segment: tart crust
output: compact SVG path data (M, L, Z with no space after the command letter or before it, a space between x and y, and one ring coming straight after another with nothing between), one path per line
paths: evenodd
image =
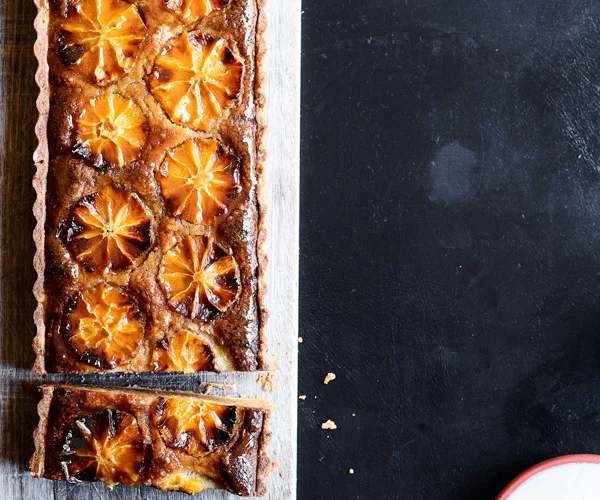
M271 437L270 418L273 407L261 400L207 396L186 392L147 391L132 389L104 389L88 387L63 385L46 385L41 387L42 397L38 405L39 423L34 434L35 450L29 464L32 476L56 480L66 479L65 470L69 471L64 458L69 433L77 422L106 411L130 415L129 419L136 421L142 435L145 458L138 469L134 484L150 486L163 490L161 479L168 474L180 474L198 479L208 487L224 489L242 496L263 496L266 492L266 480L272 467L266 448ZM217 408L228 408L235 412L234 422L228 430L227 438L198 456L192 456L184 450L168 444L155 419L161 401L171 401L171 397L175 401ZM117 471L121 464L117 461L112 464ZM103 480L93 476L82 480ZM81 479L74 475L70 481L77 482Z
M100 87L64 63L57 47L61 18L68 0L35 0L39 11L34 25L38 35L34 50L39 64L36 79L40 92L37 102L39 118L35 131L39 143L33 157L37 168L33 183L37 196L33 211L37 222L33 235L36 246L34 266L38 276L33 290L38 303L34 316L37 331L33 344L36 355L34 373L82 373L107 370L77 357L67 345L59 331L65 306L76 292L105 281L134 293L147 319L146 339L134 357L114 369L120 371L152 371L152 356L155 342L184 328L197 335L213 350L219 370L251 371L272 369L275 365L268 354L265 332L267 318L265 273L268 261L265 248L267 234L265 172L265 81L266 25L265 0L243 0L217 8L208 16L190 24L165 11L162 0L137 0L133 3L143 12L148 34L140 46L137 63L116 81ZM148 89L148 76L155 58L168 41L186 31L204 33L227 41L234 56L243 63L240 93L209 132L199 132L172 122ZM152 227L153 245L140 259L139 263L122 272L104 275L83 268L71 255L65 242L65 222L72 207L83 199L109 187L136 192L153 215ZM241 161L242 193L231 203L227 214L208 224L191 224L168 213L155 176L167 152L190 138L218 138ZM181 238L187 236L216 235L221 245L234 256L240 268L242 289L239 299L225 312L221 311L209 322L196 321L170 309L156 279L161 256ZM69 129L85 107L107 92L115 93L141 107L149 122L146 142L137 158L125 166L102 164L97 157L74 144L76 135Z

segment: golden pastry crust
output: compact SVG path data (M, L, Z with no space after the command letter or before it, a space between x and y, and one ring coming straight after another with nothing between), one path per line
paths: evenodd
M215 358L214 369L248 371L268 369L264 328L267 316L264 305L266 257L264 253L265 228L263 73L265 18L263 0L242 0L238 2L205 1L208 15L190 18L188 1L127 0L140 14L146 28L142 40L133 40L122 66L113 64L103 80L98 81L99 70L92 74L85 68L102 60L98 53L81 64L70 61L85 52L71 47L68 62L59 39L65 30L65 6L70 7L90 0L39 0L36 27L39 35L35 51L41 66L35 78L41 88L38 106L41 116L35 131L40 142L35 154L37 171L34 183L38 197L33 211L38 222L34 233L37 249L34 263L39 276L34 289L39 305L34 316L38 330L34 345L37 356L35 372L155 371L154 352L157 344L185 329L202 340ZM147 320L143 340L133 357L113 367L98 367L75 356L60 328L66 313L64 306L78 291L104 283L124 289L134 297ZM226 308L216 300L216 314L192 317L173 309L158 278L162 259L178 240L185 238L210 238L236 261L239 287L234 300L226 300ZM229 102L221 106L218 115L205 122L206 132L172 119L152 92L152 70L162 50L183 34L194 32L205 44L217 49L210 54L230 69L212 64L208 88L213 88L217 105L226 95ZM89 266L87 248L83 260L70 242L74 236L68 223L78 202L113 192L115 198L137 197L148 212L149 248L136 253L134 246L110 243L108 237L99 241L100 256ZM193 166L188 180L181 180L181 167L169 168L167 152L176 150L189 142L213 158ZM95 0L109 7L122 4L126 0ZM108 255L114 256L109 265L96 265ZM225 81L223 93L219 94L215 81ZM87 234L99 239L97 227ZM187 195L175 196L178 185ZM103 224L95 224L114 240ZM239 91L234 83L239 75ZM114 258L120 252L128 257ZM208 369L210 364L198 363Z
M211 488L221 488L242 496L264 495L270 461L265 449L271 437L269 421L272 409L267 403L258 400L223 398L186 393L148 392L137 390L98 389L72 386L44 386L42 398L38 406L40 421L34 435L35 451L29 464L32 476L77 483L83 481L103 481L109 486L119 483L152 486L161 490L195 493ZM193 419L186 419L187 413L193 414Z

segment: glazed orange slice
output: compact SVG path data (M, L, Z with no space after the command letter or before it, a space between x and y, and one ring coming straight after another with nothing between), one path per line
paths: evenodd
M107 85L131 69L145 35L145 26L136 6L122 0L67 0L67 15L58 40L60 54L65 63L75 68L81 74L99 85Z
M75 119L74 128L75 144L72 151L89 160L96 168L103 169L113 166L121 167L137 158L145 142L147 134L147 122L141 109L133 101L113 92L109 92L89 101L79 116Z
M223 250L211 237L200 237L194 238L186 236L174 247L164 254L159 270L158 281L166 296L169 306L174 310L190 318L208 320L216 314L227 310L237 299L241 291L238 266L234 258Z
M196 31L183 34L172 40L164 46L156 60L148 81L151 92L160 103L163 109L173 122L202 131L209 131L214 120L220 118L231 103L239 94L241 82L242 66L231 50L226 40L214 38L202 32Z
M180 330L172 336L166 337L158 342L153 353L152 361L153 367L153 371L160 372L174 372L193 373L203 371L217 371L215 363L215 357L209 345L202 341L197 335L185 330Z
M97 480L103 481L109 486L113 486L118 483L127 485L131 485L139 482L144 460L144 447L143 436L135 417L129 413L118 410L109 409L98 413L92 414L75 420L73 427L66 433L59 459L67 480L72 483Z
M155 422L161 435L168 447L179 449L193 456L200 456L220 446L226 445L231 438L237 416L236 407L228 406L183 398L173 397L166 399L160 397L154 413Z
M102 284L96 287L77 293L69 305L65 319L64 328L68 343L79 356L81 360L98 368L108 368L113 369L134 356L144 336L145 319L139 309L135 299L120 289L106 284Z
M164 6L168 10L172 12L185 22L194 22L210 14L213 10L218 9L228 4L230 0L165 0Z
M195 224L209 223L215 218L228 212L228 203L242 191L239 182L238 159L226 153L221 143L213 139L208 140L196 139L188 140L168 153L161 167L161 173L158 177L169 212L173 215Z
M166 491L179 491L191 494L196 494L212 487L212 484L207 484L202 478L181 472L174 472L166 475L156 482L156 486L160 489Z
M113 273L127 268L137 263L142 255L150 248L153 239L152 228L152 218L149 211L137 195L112 188L107 188L102 191L84 197L72 208L70 216L67 222L66 243L71 255L90 272L101 274Z

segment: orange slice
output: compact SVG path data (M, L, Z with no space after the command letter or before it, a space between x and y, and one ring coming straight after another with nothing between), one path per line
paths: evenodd
M221 117L230 104L238 95L241 83L242 65L233 54L226 40L213 38L205 33L197 31L182 34L164 46L156 60L148 81L152 93L173 122L202 131L208 131L215 120Z
M121 0L68 0L67 15L58 40L61 57L66 64L74 67L79 73L100 85L107 85L131 69L145 35L145 26L136 6Z
M161 169L162 174L158 176L169 212L175 216L196 224L211 222L214 218L228 213L228 203L242 191L239 182L238 159L226 153L221 143L216 140L190 139L168 152Z
M236 408L232 406L227 406L183 398L173 397L166 399L160 397L154 413L155 422L163 439L167 446L181 450L193 456L200 456L220 446L227 444L231 438L237 416Z
M114 368L133 357L143 339L145 319L139 309L135 299L120 289L106 284L102 284L98 286L76 294L73 300L69 305L65 319L64 328L69 344L79 356L81 360L98 368Z
M89 160L96 168L103 169L113 166L121 167L137 158L145 142L147 134L147 122L141 109L133 101L113 92L109 92L89 101L79 116L75 120L74 128L75 144L72 151Z
M153 365L153 370L157 372L176 372L193 373L203 371L217 371L215 363L214 355L210 347L197 336L185 330L181 330L171 337L166 337L158 342L153 353L152 361Z
M90 272L102 274L113 273L127 268L137 263L141 256L150 248L153 239L152 228L152 218L148 209L135 193L128 193L112 188L107 188L102 191L84 197L72 208L70 216L67 222L66 243L71 255Z
M210 14L213 10L218 9L228 4L230 0L164 0L164 5L166 9L172 12L185 22L194 22Z
M166 475L156 482L156 486L162 490L167 491L179 491L191 494L197 494L213 486L209 483L208 485L204 480L199 477L181 472L174 472Z
M227 253L216 243L212 237L202 237L194 238L187 236L174 247L163 255L159 271L158 280L166 296L169 306L174 310L190 318L208 320L216 314L227 310L237 299L241 290L238 265L233 257Z
M59 459L67 480L72 483L97 480L103 481L109 486L113 486L118 483L127 485L131 485L139 482L144 460L144 445L142 433L134 416L124 411L108 409L107 410L77 419L65 437Z

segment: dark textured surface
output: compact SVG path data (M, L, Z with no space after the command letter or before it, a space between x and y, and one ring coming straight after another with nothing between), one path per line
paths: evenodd
M577 0L371 0L304 2L303 37L301 261L300 392L308 397L299 407L299 499L491 499L518 472L543 459L566 453L600 452L600 195L600 2ZM330 417L339 428L328 433L318 427ZM321 382L329 370L338 378L325 387Z

